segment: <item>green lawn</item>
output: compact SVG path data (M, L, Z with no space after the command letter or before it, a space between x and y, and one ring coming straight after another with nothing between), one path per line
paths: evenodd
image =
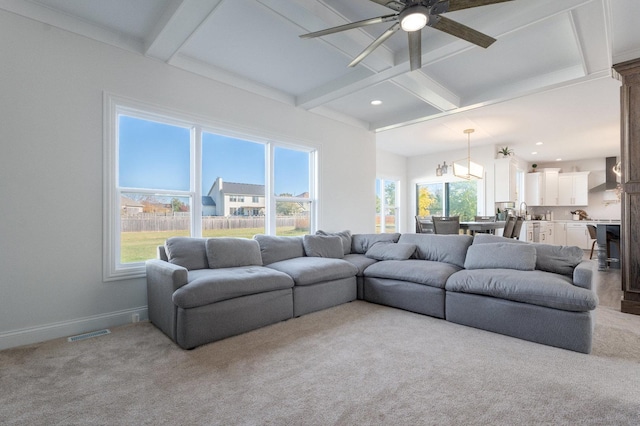
M156 257L156 247L163 244L167 238L174 236L189 236L188 231L167 231L163 232L125 232L121 234L121 263L128 263L139 262ZM208 230L203 232L203 237L234 237L251 238L256 234L264 233L264 229L260 228L238 228L234 229ZM277 230L278 236L287 236L304 235L309 231L296 229L293 227L282 227Z

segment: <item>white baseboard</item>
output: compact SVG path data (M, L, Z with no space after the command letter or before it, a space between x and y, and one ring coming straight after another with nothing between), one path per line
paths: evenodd
M88 332L102 329L110 327L115 327L131 323L134 314L138 314L140 320L144 320L148 319L148 311L146 306L103 314L55 323L52 323L39 326L0 333L0 350L41 342Z

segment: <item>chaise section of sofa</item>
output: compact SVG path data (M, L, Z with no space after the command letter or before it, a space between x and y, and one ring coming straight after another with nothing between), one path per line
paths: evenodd
M594 311L598 303L598 298L592 287L592 265L586 261L582 261L583 251L577 247L567 247L517 242L494 236L478 235L469 249L465 261L465 269L451 275L446 284L446 320L453 322L548 345L585 353L590 353L594 324Z
M266 267L286 274L294 280L293 295L293 315L297 317L309 313L352 301L357 298L356 276L358 269L352 264L344 260L344 248L341 240L338 236L308 235L300 237L283 237L264 235L257 235L253 237L259 244L263 262Z
M167 240L164 246L159 247L159 259L146 261L149 320L181 347L187 349L239 334L293 317L293 305L292 292L294 281L289 275L263 266L259 244L253 240L237 238L211 238L207 239L175 237Z

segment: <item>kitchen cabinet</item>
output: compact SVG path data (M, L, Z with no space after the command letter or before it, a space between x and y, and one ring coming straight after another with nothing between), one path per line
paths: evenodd
M521 200L517 190L517 165L515 160L510 157L506 158L496 159L494 163L495 184L494 186L495 202L502 202L513 201L518 205Z
M560 173L558 179L558 198L559 205L566 206L588 206L588 178L589 172L574 172L572 173Z
M567 224L563 222L554 222L554 243L552 244L559 245L567 245Z
M559 169L548 169L538 172L528 173L525 178L525 201L528 206L554 206L558 205L559 189L558 185L559 179Z
M590 239L588 231L585 223L566 223L566 246L577 246L583 249L590 249Z
M549 222L541 222L540 227L539 238L539 242L547 244L554 244L554 227L553 223Z

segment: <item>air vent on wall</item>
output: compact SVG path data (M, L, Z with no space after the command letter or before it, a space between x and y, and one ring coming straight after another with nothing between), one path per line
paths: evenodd
M102 330L96 331L74 336L68 338L68 342L74 342L91 338L105 335L110 334L110 330L108 329L104 329Z

